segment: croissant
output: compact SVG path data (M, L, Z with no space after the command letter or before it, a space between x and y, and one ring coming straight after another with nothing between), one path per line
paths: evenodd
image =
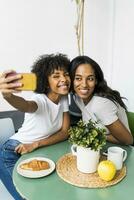
M49 163L47 161L43 161L35 159L27 163L21 164L20 167L21 169L28 170L37 171L49 169L50 167Z

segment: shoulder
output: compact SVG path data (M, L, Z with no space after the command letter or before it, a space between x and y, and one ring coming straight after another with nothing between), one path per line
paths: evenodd
M61 96L60 102L63 103L68 103L68 96L63 96L62 98Z
M68 96L63 96L60 101L61 107L62 105L63 112L68 112L69 110L69 103Z
M96 105L97 107L101 106L101 108L104 107L112 107L117 108L118 104L119 103L115 103L109 99L104 97L97 96L93 96L92 101L91 99L92 104Z
M107 98L100 97L96 96L93 97L93 102L91 106L92 112L93 110L95 114L100 120L103 124L108 125L112 123L118 119L118 113L117 115L119 107L119 106L120 105L116 104Z
M92 101L97 102L98 102L102 103L112 101L107 98L94 95L92 98Z
M43 94L39 94L35 93L31 96L31 100L38 100L39 101L46 100L46 96Z
M41 110L47 106L48 104L46 95L42 94L40 94L34 93L31 97L31 99L29 100L36 102L37 106L38 106L38 110Z

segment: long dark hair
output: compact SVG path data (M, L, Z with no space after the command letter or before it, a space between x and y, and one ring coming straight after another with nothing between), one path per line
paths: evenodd
M37 93L42 93L47 94L49 89L48 76L50 76L53 72L54 74L54 70L63 70L68 72L70 61L67 57L66 55L58 53L59 54L47 54L40 56L38 60L33 64L31 72L35 73L37 77L37 87L35 91Z
M91 65L94 71L97 82L97 83L94 90L94 95L101 96L99 97L104 97L109 99L113 102L115 103L119 103L125 110L127 110L126 105L125 105L119 92L115 90L112 90L107 84L106 79L105 81L103 72L98 64L92 59L87 56L78 56L71 61L69 71L70 71L70 75L72 82L72 86L71 88L74 93L73 84L73 82L75 77L75 73L78 66L82 64L87 64Z

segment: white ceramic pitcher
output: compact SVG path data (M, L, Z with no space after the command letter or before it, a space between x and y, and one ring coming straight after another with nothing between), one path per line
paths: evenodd
M80 172L87 173L92 173L96 171L98 166L100 155L100 151L95 151L90 149L92 148L86 148L81 146L73 145L72 144L71 150L73 154L77 156L77 168Z
M127 157L127 151L120 147L113 146L115 147L109 147L108 149L108 153L104 153L106 156L107 154L107 159L111 161L115 164L117 170L120 170L122 168L124 160L125 161Z

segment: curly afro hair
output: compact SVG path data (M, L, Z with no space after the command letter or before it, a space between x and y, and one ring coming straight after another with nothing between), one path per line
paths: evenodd
M37 93L42 93L47 94L48 92L49 85L48 81L48 77L56 70L63 70L68 72L70 63L70 61L67 57L66 55L62 54L44 54L46 55L41 55L37 61L33 64L31 72L35 73L37 77L37 87L35 91Z

